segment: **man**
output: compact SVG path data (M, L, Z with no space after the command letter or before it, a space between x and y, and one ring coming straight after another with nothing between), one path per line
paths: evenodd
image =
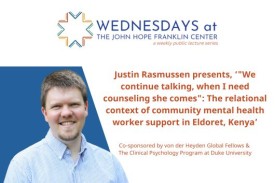
M68 70L63 70L52 73L44 79L41 89L41 96L42 112L46 121L49 125L50 129L44 139L37 143L18 153L11 161L5 178L4 183L126 183L128 182L122 167L116 158L110 153L98 147L87 142L83 134L81 133L84 126L85 120L88 114L88 103L87 99L86 86L80 76L73 72Z

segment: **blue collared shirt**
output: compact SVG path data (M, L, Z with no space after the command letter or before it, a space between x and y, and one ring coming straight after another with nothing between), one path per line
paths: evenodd
M50 131L49 131L44 139L37 143L18 153L11 161L5 178L4 183L128 183L128 182L123 169L118 160L109 152L87 142L83 134L82 135L81 149L79 153L79 158L77 161L73 161L70 151L67 146L55 138Z

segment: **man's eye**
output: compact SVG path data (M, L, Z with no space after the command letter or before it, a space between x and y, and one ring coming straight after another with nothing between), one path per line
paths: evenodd
M78 103L74 103L70 105L73 107L78 107L80 105Z
M60 108L62 106L56 105L54 106L52 106L51 109L55 109L55 110Z

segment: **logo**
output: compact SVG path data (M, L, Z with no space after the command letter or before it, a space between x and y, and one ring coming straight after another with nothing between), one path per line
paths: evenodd
M65 41L66 46L70 47L70 48L74 46L75 45L79 47L81 47L85 46L86 40L91 39L92 39L93 35L93 34L90 30L90 29L93 25L92 20L90 20L86 19L85 14L86 13L80 12L76 14L75 14L71 12L67 12L65 15L65 19L63 20L59 20L57 25L60 30L57 34L58 38Z
M91 20L86 18L84 12L79 12L75 14L71 12L67 12L64 19L58 21L58 27L59 31L57 34L58 38L65 42L65 45L70 48L74 46L79 47L83 47L88 39L92 39L101 41L107 43L107 41L119 41L123 40L142 41L146 42L155 46L191 46L195 45L202 46L214 46L219 45L217 24L215 20L186 19L184 17L179 19L169 19L165 18L155 19L130 19L132 18L114 19L110 18L104 19L97 19ZM93 33L90 31L92 26Z

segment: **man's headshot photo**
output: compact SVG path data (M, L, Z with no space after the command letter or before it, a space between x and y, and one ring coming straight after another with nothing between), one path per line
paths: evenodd
M113 154L101 147L87 140L84 132L85 124L94 122L90 120L86 120L90 114L88 109L93 102L89 102L89 97L88 88L83 78L76 72L70 69L55 69L43 78L40 89L40 114L45 121L37 121L38 125L42 123L46 124L47 128L44 132L44 137L27 147L14 154L9 163L4 179L4 183L128 183L127 177L121 164ZM22 121L22 123L27 123L27 121ZM24 132L28 134L33 132Z

